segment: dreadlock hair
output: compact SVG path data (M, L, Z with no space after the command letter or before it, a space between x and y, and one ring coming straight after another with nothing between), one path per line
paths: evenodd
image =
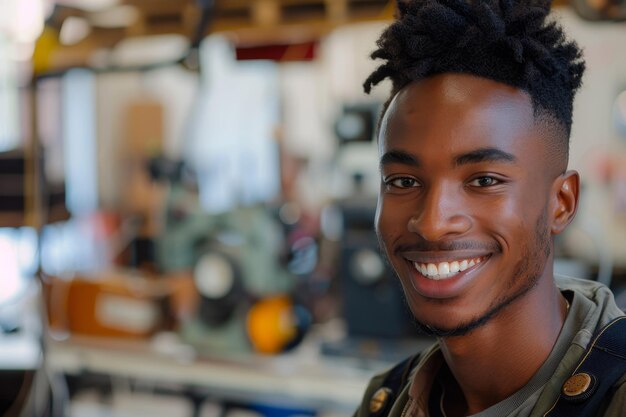
M585 66L581 51L575 42L567 40L561 27L556 22L547 20L552 0L398 0L398 17L382 34L377 43L378 49L371 54L371 59L381 59L386 61L373 72L364 83L365 92L369 93L372 87L389 77L392 82L392 92L380 115L382 119L393 97L409 83L442 73L464 73L490 79L521 89L530 95L536 117L545 117L561 126L553 126L563 133L566 150L571 130L574 95L580 86Z

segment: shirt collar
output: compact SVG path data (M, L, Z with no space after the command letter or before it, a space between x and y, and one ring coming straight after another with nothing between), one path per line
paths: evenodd
M443 363L444 359L438 343L426 350L413 370L410 378L411 382L409 388L410 408L407 414L413 416L428 415L428 410L429 398L433 382Z

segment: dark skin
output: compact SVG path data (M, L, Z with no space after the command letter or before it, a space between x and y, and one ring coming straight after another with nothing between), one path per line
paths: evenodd
M545 361L554 345L566 316L566 304L553 279L553 236L563 231L575 215L578 200L579 178L575 171L566 171L567 157L555 143L557 132L535 116L530 97L523 91L491 80L460 74L443 74L410 84L396 95L384 117L379 138L382 180L376 220L377 230L383 249L399 277L412 312L418 322L440 334L440 345L451 376L447 380L447 398L456 399L445 404L448 417L475 414L507 398L525 385Z

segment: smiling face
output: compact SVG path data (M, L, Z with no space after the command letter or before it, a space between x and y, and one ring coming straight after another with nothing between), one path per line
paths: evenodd
M559 179L565 170L566 158L544 124L536 121L530 97L522 91L493 81L468 75L444 74L411 84L399 92L390 105L383 120L379 139L381 182L376 224L381 246L400 279L409 305L417 321L439 335L459 335L487 322L506 306L530 293L540 280L552 279L551 235L563 229L558 221L558 189L564 185Z

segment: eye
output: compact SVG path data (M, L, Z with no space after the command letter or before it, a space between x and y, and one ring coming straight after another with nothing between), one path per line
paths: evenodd
M496 185L501 183L501 181L491 176L484 176L476 178L469 183L470 186L479 187L488 187Z
M395 177L397 178L392 178L386 181L385 183L387 187L391 187L395 188L404 189L416 187L419 185L416 179L409 177Z

